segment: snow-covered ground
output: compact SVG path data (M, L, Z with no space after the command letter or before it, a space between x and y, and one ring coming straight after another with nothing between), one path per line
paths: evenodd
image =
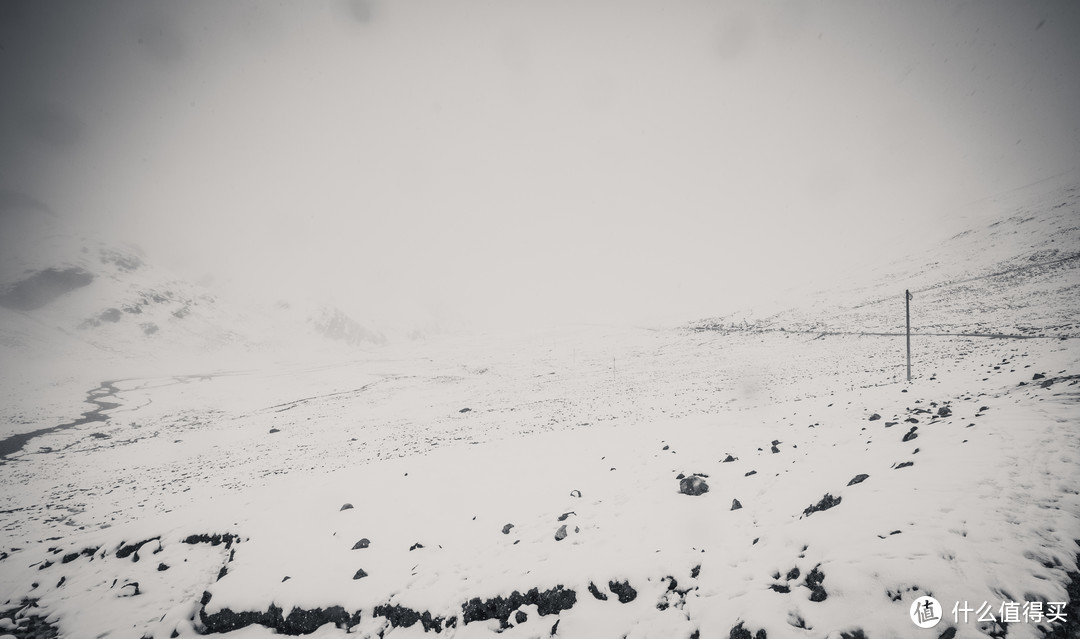
M210 631L241 639L313 632L312 636L583 637L1038 637L1077 629L1080 532L1080 353L1077 347L1078 219L1075 190L1065 189L1028 212L944 244L935 267L893 274L828 300L762 319L715 319L664 330L578 326L527 333L447 336L322 355L198 360L165 372L132 360L89 360L49 382L48 367L6 377L3 417L11 434L68 423L98 404L74 407L91 393L108 418L36 435L8 454L0 467L0 630L21 637L190 637ZM912 382L904 374L903 289L915 289ZM942 621L930 631L915 627L908 610L924 594L942 603ZM980 255L978 238L1007 237L1012 244ZM702 495L679 492L694 474L709 486ZM1060 602L1065 621L1051 621Z

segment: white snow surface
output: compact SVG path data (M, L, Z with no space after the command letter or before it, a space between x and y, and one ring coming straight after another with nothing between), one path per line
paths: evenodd
M836 298L757 321L726 319L699 322L709 330L575 326L525 334L460 335L310 356L191 359L171 373L129 358L91 358L49 381L49 369L26 358L25 381L5 366L4 397L1 416L12 434L75 420L85 395L106 379L116 388L107 419L36 436L0 464L0 631L26 636L44 618L66 639L195 637L232 613L255 613L224 635L243 639L276 636L267 610L287 619L339 606L348 617L308 629L313 637L421 637L524 637L728 637L736 627L771 637L935 637L952 628L959 639L1002 635L1000 624L952 621L953 603L1000 605L1011 602L1067 602L1080 539L1080 351L1077 347L1077 260L996 275L1035 254L1066 259L1068 251L1046 254L1048 242L1074 242L1080 225L1072 186L1024 215L972 234L983 238L1012 229L1010 250L980 252L970 238L947 242L921 285L948 297L949 315L925 293L913 300L913 319L950 316L913 340L914 379L904 381L904 336L892 334L903 323L903 275L852 288ZM934 630L920 630L909 620L909 606L922 594L941 600L946 617ZM535 589L551 599L520 601L505 619L476 619L481 602ZM1053 624L1032 621L1007 624L1008 638L1041 637ZM697 497L680 493L679 474L703 476L710 490ZM890 319L865 327L865 311L829 315L823 308L864 309L871 302ZM1023 304L987 305L995 291ZM396 605L429 617L386 616ZM946 284L983 276L977 289ZM620 602L621 582L636 592Z

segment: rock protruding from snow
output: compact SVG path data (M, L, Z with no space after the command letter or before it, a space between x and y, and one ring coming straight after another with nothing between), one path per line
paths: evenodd
M842 497L834 497L827 492L819 502L804 509L803 513L806 517L815 512L827 510L837 505L841 502Z
M699 496L709 491L709 487L707 483L701 476L696 474L680 479L680 493L693 496Z

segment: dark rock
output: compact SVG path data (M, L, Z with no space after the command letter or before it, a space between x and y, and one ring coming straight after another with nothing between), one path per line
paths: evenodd
M891 427L897 424L899 422L891 421L887 421L889 422L885 422L884 425L886 427Z
M582 495L581 491L576 489L571 491L570 496L573 497L580 498Z
M564 521L571 515L576 515L576 513L572 511L568 512L566 512L562 514L558 517L558 521Z
M914 425L909 432L904 435L902 439L903 442L907 442L912 440L918 437L916 431L918 427Z
M951 416L952 412L948 406L943 406L939 408L938 413L937 413L939 417L946 417Z
M732 628L729 635L729 639L767 639L767 632L763 629L759 629L756 633L752 633L748 630L744 628L744 622L740 622Z
M367 549L370 545L370 540L366 538L362 538L362 539L355 543L351 550L362 549Z
M518 610L515 614L515 623L520 625L526 622L528 617L524 611Z
M352 509L355 507L350 503L344 503L339 510L339 512L345 510Z
M910 417L904 420L905 422L914 424L919 423L919 419L912 417Z
M595 599L606 601L608 598L606 594L600 592L594 583L590 582L588 586L588 591L593 595Z
M216 546L224 543L227 549L231 548L233 543L239 543L240 540L238 536L231 533L225 533L223 534L216 534L210 535L206 534L194 535L190 535L182 541L187 544L207 543L212 546Z
M831 508L841 503L842 497L834 497L827 492L822 499L816 504L808 507L802 512L807 516L815 512L823 511Z
M462 605L463 614L462 622L466 624L476 621L497 619L505 625L513 612L525 605L536 605L538 614L544 616L571 609L576 603L576 592L559 585L554 588L541 592L534 588L523 594L515 590L510 596L505 598L500 596L486 600L475 598Z
M680 492L687 495L696 496L706 493L709 489L708 485L703 478L697 475L691 475L680 480Z
M899 469L909 467L914 465L914 461L908 461L897 465L895 469Z
M737 460L737 458L732 456L733 455L728 454L722 461L722 463L728 463L733 462Z
M957 631L956 627L949 627L938 636L938 639L954 639Z
M771 450L772 453L775 454L779 453L779 450L777 446L776 445L772 445Z
M502 533L505 534L509 534L510 530L514 528L514 524L510 523L507 523L502 529Z
M1036 380L1043 379L1045 378L1045 374L1039 373L1037 373L1033 375L1032 380Z
M786 594L790 592L790 587L786 585L782 584L772 584L768 587L778 593Z
M742 508L742 506L738 499L733 499L731 509L732 511L737 510Z
M850 632L841 632L840 637L842 639L868 639L867 637L862 629L856 629Z
M137 555L137 551L145 544L151 541L160 540L160 536L156 536L133 544L125 545L122 544L120 548L118 548L115 554L117 558L122 559L134 554Z
M412 545L409 549L411 551L424 548L424 547L421 543L417 542Z
M637 598L637 591L626 581L621 582L609 581L609 588L611 592L617 595L620 603L628 603Z
M869 476L868 474L858 474L848 482L847 486L851 486L862 482L866 480Z
M362 569L358 569L353 578L355 580L357 580L368 576L368 573Z
M868 421L874 421L879 420L881 419L881 415L876 413L874 413L869 417Z
M566 538L568 534L566 525L562 525L556 532L554 537L556 541L560 541Z
M228 570L226 565L222 565L217 576L216 581L220 581L227 574Z
M471 411L471 408L466 407L461 409L458 412L463 414Z
M701 564L697 564L699 565L694 566L691 571L691 578L692 578L696 579L699 575L701 570Z
M825 590L822 586L825 576L817 566L806 575L805 584L811 591L810 601L814 602L822 602L827 598L827 594Z
M756 474L756 470L751 470L744 474L744 477L747 477Z
M310 634L314 632L320 627L328 623L333 623L339 626L347 626L355 625L359 622L360 612L349 615L342 606L333 606L325 609L317 608L309 610L294 607L283 620L280 626L276 629L283 634L290 635Z
M276 428L272 428L269 430L269 434L272 434L280 432L280 430Z
M440 617L433 617L429 611L419 612L403 606L385 604L376 607L373 611L373 616L386 618L393 627L410 627L420 622L425 632L434 631L439 634L443 628L444 619ZM446 627L450 627L449 621Z
M169 569L171 567L167 565L168 564L158 562L160 563L159 564L157 568L157 571L165 571Z
M64 269L52 268L37 272L11 286L0 295L0 306L17 311L32 311L44 306L66 293L90 284L93 280L93 275L84 269L72 267Z

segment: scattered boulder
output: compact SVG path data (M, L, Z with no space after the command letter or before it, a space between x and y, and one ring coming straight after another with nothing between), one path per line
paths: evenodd
M463 414L466 413L471 412L471 408L466 407L461 409L458 412Z
M914 426L903 436L902 441L907 442L912 440L918 437L916 430L919 428L916 426Z
M368 538L363 538L355 543L351 550L361 549L365 549L369 547L371 542Z
M806 575L805 584L811 591L810 601L815 602L822 602L827 598L827 594L825 590L822 586L825 577L824 573L819 570L820 565L815 567Z
M628 581L617 582L613 581L609 581L609 589L617 596L620 603L628 603L637 598L637 591L630 585Z
M938 413L937 413L939 417L946 417L951 416L952 412L948 406L943 406L938 409Z
M685 477L680 480L680 492L687 495L698 496L708 492L709 486L701 476L695 474L688 477Z
M576 489L571 491L570 496L573 497L580 498L582 495L581 491Z
M847 486L851 486L862 482L866 480L869 476L868 474L859 474L854 477L848 482Z
M1033 382L1035 380L1043 379L1045 378L1045 374L1039 373L1035 373L1032 378Z
M881 415L876 413L873 413L868 419L868 421L876 421L881 419Z
M276 428L272 428L269 430L269 434L272 434L280 432L280 430Z
M737 625L732 628L729 634L729 639L767 639L767 634L764 629L760 629L755 633L753 633L749 630L744 628L744 622L740 621Z
M345 510L352 509L355 507L350 503L344 503L339 510L339 512Z
M737 510L742 508L742 506L738 499L733 499L731 509L732 511Z
M909 467L914 465L914 461L909 461L898 464L895 469L899 469Z
M368 573L362 569L358 569L354 575L352 579L357 580L368 576Z
M608 598L606 594L600 592L594 583L590 582L588 586L588 590L597 600L606 601Z
M411 551L424 548L424 547L421 543L417 542L412 545L409 549Z
M514 619L515 617L515 623L519 625L526 622L528 618L527 614L523 611L519 610L515 614Z
M505 534L509 534L510 530L514 528L514 524L510 523L506 523L502 529L502 533Z
M827 492L822 499L817 504L807 507L803 512L806 517L813 513L827 510L839 504L843 498L839 497L834 497Z
M555 533L555 540L560 541L566 538L568 534L566 525L562 525Z
M737 461L738 458L728 454L722 461L722 463L727 463Z

